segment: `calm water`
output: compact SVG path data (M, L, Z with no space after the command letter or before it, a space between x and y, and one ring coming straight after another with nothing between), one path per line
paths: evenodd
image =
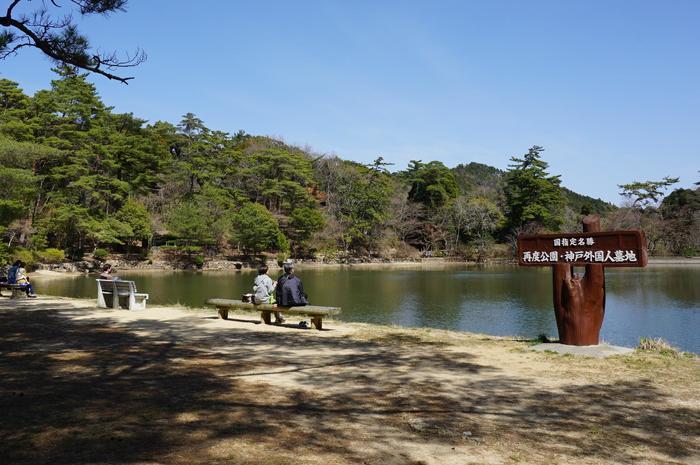
M341 320L418 327L446 328L498 335L515 335L534 337L542 333L555 336L557 332L552 308L551 271L547 269L524 268L501 266L453 268L445 270L368 270L344 269L299 270L299 274L313 304L342 307ZM700 267L678 267L606 270L607 294L606 314L601 337L611 343L635 347L640 336L662 337L682 349L700 353ZM140 291L149 293L151 304L181 304L201 307L209 297L240 298L241 293L250 292L255 273L251 271L233 272L119 272L121 278L135 280ZM96 292L95 275L63 278L35 278L38 293L75 297L94 297ZM270 275L276 280L277 272Z

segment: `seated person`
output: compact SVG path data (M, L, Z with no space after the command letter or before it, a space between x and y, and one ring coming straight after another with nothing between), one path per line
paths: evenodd
M258 304L264 303L267 304L275 304L275 296L274 292L276 283L267 275L268 267L265 265L261 265L258 269L258 275L255 279L253 288L254 294L253 299L253 303ZM280 324L284 323L286 321L279 312L274 312L275 318L275 323Z
M100 274L100 279L111 280L120 280L117 276L113 274L113 268L111 264L107 263L105 263Z
M37 297L29 280L24 267L24 263L20 260L18 260L8 269L7 284L16 284L21 285L24 290L26 291L27 297L33 298Z
M284 307L303 306L308 305L308 297L304 291L301 280L294 274L294 265L290 260L283 263L284 275L278 281L275 293L277 305Z

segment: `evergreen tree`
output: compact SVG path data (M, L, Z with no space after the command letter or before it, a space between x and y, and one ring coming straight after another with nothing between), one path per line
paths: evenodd
M321 180L321 187L327 195L326 200L329 212L342 228L336 238L342 245L345 251L354 250L359 253L370 251L375 248L381 231L389 217L389 207L391 195L394 187L391 177L387 173L368 168L356 163L343 161L336 157L318 160L317 167L318 176Z
M432 161L428 163L412 160L407 172L408 179L411 183L411 189L408 195L410 200L416 202L421 203L432 208L437 208L441 207L457 197L458 193L458 189L454 173L439 161Z
M6 79L0 79L0 134L4 134L18 141L28 141L32 140L32 128L27 122L27 113L31 100L22 90L17 83Z
M240 211L233 215L233 222L235 238L244 250L252 253L255 257L260 251L277 248L281 245L285 245L286 239L281 232L277 221L267 209L262 205L254 203L248 203L240 209Z
M563 220L564 197L560 185L560 176L549 175L547 171L548 164L541 159L541 154L544 149L539 146L532 146L522 158L512 157L506 177L505 189L508 227L511 231L518 229L527 223L537 223L552 231L556 231L559 227Z
M298 248L302 247L305 241L311 238L313 234L323 229L325 222L323 216L318 210L308 207L301 207L293 210L289 221L288 234Z
M148 212L144 205L134 200L128 200L115 215L115 219L124 224L128 225L132 235L123 237L124 241L139 240L145 243L149 240L153 233L150 217Z
M679 178L672 178L668 176L659 181L648 181L640 182L636 181L628 184L617 185L621 190L620 194L623 196L633 200L632 206L642 208L648 205L656 203L665 194L662 192L672 185L678 182Z
M170 233L183 240L188 244L199 244L211 241L213 238L209 224L210 217L200 206L196 200L190 199L174 205L167 216L167 224Z

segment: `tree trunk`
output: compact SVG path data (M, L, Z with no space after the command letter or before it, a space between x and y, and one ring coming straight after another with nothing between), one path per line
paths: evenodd
M554 307L560 342L569 345L597 345L604 315L605 299L605 282L603 265L586 265L584 277L574 275L573 266L564 264L553 265L553 281ZM600 232L600 219L598 215L589 215L583 218L583 232Z

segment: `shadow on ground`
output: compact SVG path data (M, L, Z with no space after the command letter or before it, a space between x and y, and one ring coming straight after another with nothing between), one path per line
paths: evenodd
M17 464L168 463L303 463L304 457L330 456L338 463L414 463L396 443L433 443L447 446L465 444L463 433L469 431L474 451L500 441L533 444L542 460L556 455L593 461L635 462L640 448L681 463L697 453L699 411L671 405L650 382L574 385L555 390L543 390L527 379L506 376L497 366L479 365L471 354L452 352L438 345L429 347L401 336L365 342L341 337L304 337L297 332L269 332L202 327L192 332L192 325L207 319L201 316L164 322L144 319L120 324L110 320L80 320L73 318L86 312L64 305L34 303L30 309L0 307L0 462ZM265 382L265 377L288 376L292 387L284 389ZM242 456L239 449L245 443L259 455Z

